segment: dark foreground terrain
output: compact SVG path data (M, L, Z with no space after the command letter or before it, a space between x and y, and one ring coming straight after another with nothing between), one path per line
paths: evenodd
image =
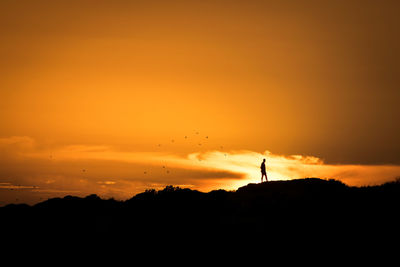
M195 243L210 246L246 246L257 240L262 247L266 244L280 246L284 249L291 246L303 246L307 244L337 244L349 246L366 242L397 244L399 235L400 181L369 187L350 187L338 181L311 178L286 181L276 181L260 184L250 184L233 191L216 190L208 193L168 186L161 191L149 190L139 194L126 201L104 200L95 195L91 195L84 198L69 196L51 199L33 206L23 205L10 205L0 208L2 236L7 236L19 241L36 240L49 243L66 241L99 243L108 245L123 241L127 243L148 246L150 250L157 244L163 244L167 249L169 241L178 242L183 246Z

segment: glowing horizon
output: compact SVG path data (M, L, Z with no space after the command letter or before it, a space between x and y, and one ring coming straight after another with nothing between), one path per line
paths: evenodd
M3 194L0 200L3 203L22 202L35 203L49 196L60 196L71 194L83 196L94 193L102 197L112 197L118 199L126 199L147 189L160 189L168 185L180 186L203 191L208 191L217 189L234 190L243 185L260 182L260 165L263 158L267 159L267 171L269 181L314 177L339 180L349 185L361 186L378 184L394 180L400 172L400 166L374 165L337 165L325 164L321 159L311 156L294 155L288 156L274 154L268 151L261 153L246 150L236 151L213 150L179 155L171 151L157 152L122 151L110 146L68 145L50 149L44 147L32 138L24 136L19 137L15 136L8 138L0 138L0 149L2 153L4 162L8 167L3 167L3 172L10 174L9 179L4 179L0 186L0 190L6 190L14 194Z
M21 0L0 2L0 197L3 204L18 201L34 202L44 198L69 194L98 194L105 197L125 198L150 187L160 188L168 184L180 185L203 190L222 188L234 189L248 182L259 182L259 166L262 157L266 156L269 179L288 179L306 177L337 178L351 185L364 185L380 183L399 177L400 156L399 91L400 31L399 1L301 1L251 0L245 1L115 0L81 1Z

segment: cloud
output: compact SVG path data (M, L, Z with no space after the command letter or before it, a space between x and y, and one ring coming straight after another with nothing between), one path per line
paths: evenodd
M267 171L269 180L285 180L298 178L313 177L341 180L349 185L361 186L366 185L380 184L392 180L400 175L400 166L396 165L350 165L352 164L343 165L325 164L323 160L313 156L292 155L288 156L282 155L277 155L267 151L260 153L245 150L243 151L235 151L227 152L213 151L205 153L195 153L188 156L191 157L201 157L207 166L212 166L216 168L226 169L227 168L244 174L246 182L260 182L260 176L259 166L263 158L267 158Z
M7 182L0 182L0 189L10 189L14 190L25 189L37 189L39 188L35 186L25 185L15 185L11 183Z
M120 199L125 199L148 188L160 189L170 184L183 186L204 191L222 188L227 189L236 189L244 184L260 182L260 162L266 157L268 180L283 180L308 177L331 178L340 180L350 185L360 185L377 184L392 180L400 175L400 166L394 165L338 165L326 164L319 157L299 155L278 155L268 151L261 153L247 150L194 152L186 155L179 155L172 153L146 151L142 152L116 149L111 146L83 145L68 145L46 149L30 137L14 137L0 138L1 161L0 166L0 188L3 192L15 189L33 202L44 196L52 196L66 194L85 195L95 193L104 197L114 197ZM7 202L6 198L0 201ZM23 199L22 195L18 198Z
M33 138L25 136L12 136L10 137L6 137L0 138L0 147L13 146L14 149L20 147L25 148L29 147L29 148L33 147L33 146L35 142Z
M117 183L114 181L100 181L96 183L99 183L97 184L108 185L113 185Z
M35 147L36 143L34 139L30 137L24 136L13 136L11 137L6 137L0 138L0 156L1 158L8 157L15 157L19 154L21 153L25 153L29 151L33 151Z

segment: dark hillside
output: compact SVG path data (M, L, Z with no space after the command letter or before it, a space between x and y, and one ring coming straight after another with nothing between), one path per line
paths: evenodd
M10 205L0 208L1 226L5 233L22 238L31 237L43 239L50 238L63 240L73 238L77 240L130 240L137 243L151 243L169 240L203 241L210 243L242 238L246 239L259 238L275 242L314 240L320 242L330 240L334 242L348 238L359 240L366 238L398 237L400 193L400 182L394 182L372 187L350 187L338 181L311 178L286 181L275 181L259 184L249 184L234 191L215 190L207 193L170 186L160 191L148 190L125 201L104 200L95 195L91 195L84 198L69 196L51 199L33 206L23 205Z

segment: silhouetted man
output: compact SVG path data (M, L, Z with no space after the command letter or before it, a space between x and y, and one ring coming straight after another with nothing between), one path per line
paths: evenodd
M261 168L261 184L263 181L263 177L265 176L266 183L268 181L266 171L265 163L266 159L263 159L263 161L260 168Z

